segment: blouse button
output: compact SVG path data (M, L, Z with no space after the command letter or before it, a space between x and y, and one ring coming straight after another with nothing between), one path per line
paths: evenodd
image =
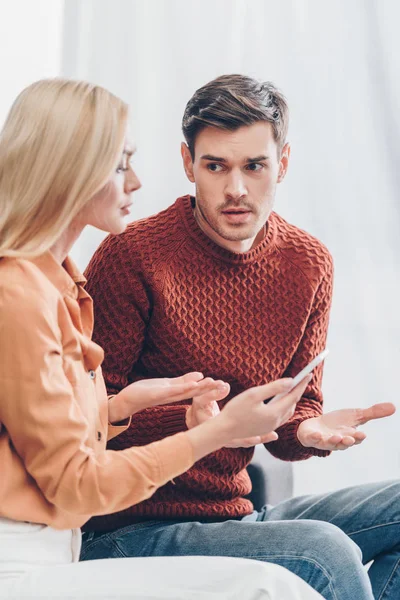
M89 370L89 375L90 379L94 380L96 376L96 374L94 370Z

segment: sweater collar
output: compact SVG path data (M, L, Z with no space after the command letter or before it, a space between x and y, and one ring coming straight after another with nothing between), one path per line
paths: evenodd
M220 246L212 240L201 230L194 216L193 211L195 204L195 197L188 195L177 199L175 203L183 222L185 229L193 240L202 247L204 251L225 262L240 265L248 264L256 261L273 250L275 243L275 239L276 233L274 223L274 213L271 214L266 224L266 235L258 245L247 252L243 253L236 253Z

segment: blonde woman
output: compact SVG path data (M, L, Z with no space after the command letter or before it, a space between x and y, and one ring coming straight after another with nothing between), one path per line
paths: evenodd
M15 101L0 136L0 596L4 598L129 598L135 581L135 598L227 598L314 599L320 597L309 586L280 567L243 559L181 558L120 559L77 563L80 549L80 527L92 516L123 509L150 496L160 486L181 473L206 454L245 437L254 437L254 442L275 438L274 429L290 417L307 383L307 379L289 393L290 380L282 380L245 392L230 402L219 415L194 428L155 443L118 452L106 450L106 441L126 428L131 414L153 405L194 397L206 403L227 396L229 386L193 372L176 379L149 380L132 384L115 396L108 399L100 370L104 351L91 340L93 320L92 302L84 287L84 280L67 254L87 224L118 235L125 227L123 218L129 211L131 193L141 186L129 163L133 150L126 137L128 106L104 89L87 83L62 80L41 80L25 89ZM287 394L277 403L263 404L263 400L283 391Z

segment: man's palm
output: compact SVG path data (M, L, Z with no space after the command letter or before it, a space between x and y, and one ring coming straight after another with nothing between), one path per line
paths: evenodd
M300 424L297 435L300 442L306 447L312 447L323 450L343 450L355 444L361 443L365 439L366 434L357 430L357 427L366 423L369 421L386 417L392 415L396 410L394 405L390 403L380 403L366 409L344 409L335 411L313 418L304 421Z

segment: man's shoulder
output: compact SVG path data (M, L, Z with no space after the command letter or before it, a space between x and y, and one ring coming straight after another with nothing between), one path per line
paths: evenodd
M103 269L105 261L108 265L124 263L138 268L141 263L157 257L161 254L166 252L168 246L173 245L173 240L183 232L179 217L179 212L177 206L179 199L173 204L156 214L130 223L122 233L117 235L108 235L96 250L85 273L88 278L93 268L97 268L101 263Z
M306 231L288 222L282 217L275 212L272 215L276 231L276 245L281 255L302 271L308 278L320 281L323 276L331 277L333 269L333 262L332 255L324 244L318 239Z
M153 243L157 243L161 239L163 240L171 238L180 227L179 211L177 206L180 199L165 209L155 214L128 224L126 230L120 235L133 244L144 244L149 245Z

